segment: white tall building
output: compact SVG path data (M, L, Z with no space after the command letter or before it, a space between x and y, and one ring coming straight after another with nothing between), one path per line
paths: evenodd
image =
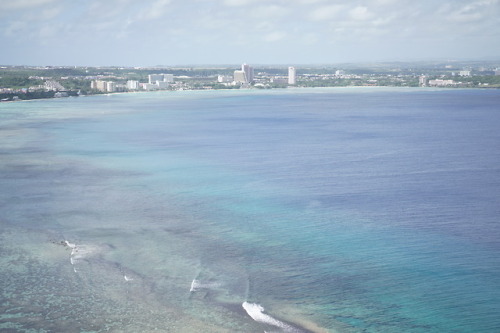
M233 78L231 76L223 75L218 75L217 82L220 83L227 83L231 82Z
M95 89L100 91L105 92L107 91L107 81L99 80L94 80L96 81L92 81L91 88L91 89Z
M174 75L172 74L163 74L163 81L169 83L173 83L174 81Z
M243 71L245 75L246 79L246 83L250 83L254 81L254 68L249 65L245 63L241 65L243 66L242 67L241 71Z
M141 83L140 85L144 90L149 91L158 90L159 88L159 87L155 82L154 84L148 83Z
M296 83L296 71L295 67L289 67L288 70L288 84L291 85L295 85Z
M164 82L173 83L174 81L174 75L172 74L151 74L149 75L148 76L148 83L152 84L156 84L158 82Z
M168 88L169 84L174 82L174 75L172 74L152 74L148 75L148 84L151 85L155 85L159 88L163 89ZM154 87L150 88L147 89L149 90L154 89Z
M139 81L133 80L128 80L127 83L127 89L130 90L138 90L139 88Z
M107 83L106 81L106 91L109 92L115 92L116 90L116 83L112 81L108 81Z
M245 84L249 82L248 81L244 71L242 70L235 70L234 73L234 82L239 83Z
M419 86L424 87L427 85L427 77L423 75L419 77Z
M158 88L163 89L165 89L169 87L169 83L165 81L156 81L156 86L157 84Z
M163 81L164 79L164 78L163 74L152 74L148 75L148 83L153 84L154 84L158 81Z

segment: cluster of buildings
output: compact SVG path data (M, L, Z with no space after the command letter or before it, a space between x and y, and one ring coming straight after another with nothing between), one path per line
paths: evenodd
M44 87L46 91L64 91L66 90L64 86L63 86L58 82L54 80L46 80L44 84Z
M242 65L241 70L235 70L234 73L234 82L237 84L250 84L255 81L254 80L254 68L249 65L245 63L243 64Z
M57 81L50 79L49 79L44 82L44 84L31 86L27 88L16 89L8 88L0 88L0 93L10 93L19 92L24 93L38 91L52 92L50 91L59 92L66 91L67 89Z
M248 86L255 83L256 86L262 85L262 83L256 83L255 80L254 68L245 63L241 65L241 70L234 70L233 76L225 75L218 75L217 82L224 85L229 86ZM271 78L270 81L272 83L282 84L295 85L297 81L296 70L294 67L288 67L288 77L279 77Z
M173 74L149 74L147 83L142 83L137 80L129 80L124 84L119 84L114 81L96 80L91 81L91 89L96 90L102 92L114 92L125 91L144 90L151 91L156 90L167 89L170 85L174 83L174 78Z
M411 86L434 87L485 87L496 88L500 87L500 69L498 65L483 67L449 65L438 67L424 67L419 70L420 74L415 73L415 69L384 67L379 71L370 70L366 72L358 70L347 73L342 69L323 68L302 68L299 76L295 67L263 67L257 71L249 64L244 63L237 69L224 67L218 68L171 68L169 74L160 72L166 69L152 68L131 68L125 75L124 68L106 68L104 72L101 68L85 68L85 72L71 68L64 68L64 72L73 75L59 76L29 76L32 86L20 88L12 84L0 88L1 99L13 100L14 94L26 95L30 98L63 97L69 95L73 96L90 93L102 92L107 93L132 91L177 90L200 90L234 88L270 88L291 86L312 87L349 86ZM51 70L54 68L34 68L38 70ZM0 83L9 82L0 78ZM152 70L161 74L151 74ZM18 70L23 73L24 67ZM9 68L9 72L16 71Z
M115 81L113 81L98 79L91 81L91 89L102 92L111 93L109 92L131 91L144 90L149 91L170 89L175 88L174 74L149 74L147 83L143 83L137 80L130 80L126 81L126 84L120 84ZM232 76L228 75L217 75L217 83L227 86L233 86L248 87L251 85L263 85L262 83L256 82L255 77L254 68L244 62L239 70L235 70ZM288 77L281 77L271 78L269 82L280 84L296 85L297 81L297 76L295 67L288 67Z
M93 90L97 90L103 92L116 92L116 84L114 81L94 80L95 81L91 81L91 89Z
M170 84L174 83L174 78L173 74L149 74L148 77L148 83L141 84L136 81L130 81L132 80L127 81L127 87L132 86L137 87L138 84L140 89L141 88L145 90L155 90L164 89L168 88ZM138 90L135 88L131 90Z
M435 87L441 87L457 85L457 84L454 80L448 79L436 79L432 80L429 80L427 83L428 86ZM425 86L426 85L425 82L420 84L421 86Z

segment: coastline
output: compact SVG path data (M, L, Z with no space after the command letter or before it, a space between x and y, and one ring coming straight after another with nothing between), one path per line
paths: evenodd
M460 86L447 86L437 87L427 86L423 87L409 86L383 85L349 85L347 86L340 85L336 86L293 86L283 87L261 88L242 88L238 89L230 88L200 89L189 89L167 90L153 90L149 91L145 90L128 91L112 92L92 94L73 95L61 97L22 98L15 100L0 100L0 104L16 102L23 102L37 100L43 100L62 99L80 97L105 96L128 94L134 94L170 92L179 92L183 91L187 92L212 91L264 91L296 89L318 90L321 89L334 89L336 88L341 89L364 88L368 89L373 88L411 89L431 90L491 90L500 89L500 86L472 86L468 87ZM15 96L20 94L11 94Z

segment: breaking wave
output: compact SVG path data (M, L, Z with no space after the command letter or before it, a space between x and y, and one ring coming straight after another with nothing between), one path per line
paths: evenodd
M255 303L251 303L244 301L242 306L249 316L254 320L258 322L266 324L280 328L285 332L296 333L302 332L302 331L290 325L272 317L269 315L264 313L264 308L260 305Z
M71 265L75 266L80 260L83 260L95 255L99 253L100 250L99 247L91 245L83 245L72 243L66 240L64 244L71 249L70 257L70 261ZM75 268L74 267L74 271L77 272Z
M220 283L216 282L203 282L197 279L193 279L191 284L190 291L191 292L196 292L197 290L204 289L215 289L220 287L221 285Z

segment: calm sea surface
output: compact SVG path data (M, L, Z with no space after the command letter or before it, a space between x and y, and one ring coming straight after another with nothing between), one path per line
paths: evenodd
M141 93L9 103L0 103L0 330L7 332L490 332L500 331L500 90L453 89L335 88L311 89Z

